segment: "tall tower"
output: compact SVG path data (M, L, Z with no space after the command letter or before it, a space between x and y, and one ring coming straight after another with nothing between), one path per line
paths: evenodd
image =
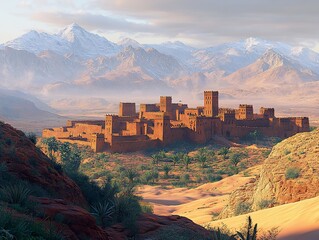
M170 96L160 96L160 110L161 112L170 113L172 112L172 97Z
M119 115L120 117L125 116L135 116L136 114L136 110L135 103L126 103L120 102L119 111Z
M164 116L164 115L160 117L155 119L154 122L154 134L155 138L159 139L164 145L170 143L171 139L171 133L170 120L169 116Z
M218 91L204 91L204 115L208 117L213 117L218 115L219 108L218 101Z

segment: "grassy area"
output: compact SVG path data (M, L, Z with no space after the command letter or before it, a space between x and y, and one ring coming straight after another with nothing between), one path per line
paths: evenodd
M193 146L189 145L183 146L180 145L174 148L164 149L154 151L130 153L113 153L93 153L88 150L84 151L85 158L82 162L79 170L89 177L92 180L102 183L111 179L114 181L121 181L122 176L129 174L134 175L133 181L139 184L144 184L166 186L172 185L178 187L182 186L195 187L204 183L218 181L225 177L233 175L245 170L251 167L262 163L270 152L270 147L256 148L258 147L234 147L228 148L210 144L205 146ZM249 172L245 171L245 175L249 176Z

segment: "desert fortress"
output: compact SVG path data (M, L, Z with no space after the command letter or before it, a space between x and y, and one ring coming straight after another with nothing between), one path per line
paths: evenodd
M63 142L65 141L89 146L96 152L108 151L113 152L124 152L135 151L164 146L177 142L186 141L202 144L211 140L216 136L220 136L233 139L238 139L247 135L252 132L256 131L265 136L274 136L282 138L287 138L299 132L309 131L309 119L306 117L292 117L276 118L274 108L261 108L258 114L254 113L252 105L240 104L238 109L219 108L219 102L218 91L204 91L204 106L200 106L196 108L189 108L187 104L173 103L171 96L160 96L160 103L152 104L140 104L140 112L136 113L136 103L120 103L118 115L106 115L105 120L75 121L68 121L65 127L49 129L43 129L43 138L54 137Z

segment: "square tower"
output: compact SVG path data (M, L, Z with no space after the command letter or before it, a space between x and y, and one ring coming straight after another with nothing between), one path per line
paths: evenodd
M160 110L161 112L170 113L172 112L172 97L170 96L160 96Z
M241 104L240 103L239 108L236 115L237 115L236 118L242 120L252 120L254 118L253 107L252 105L245 104Z
M135 103L126 103L120 102L119 111L119 115L120 117L125 116L135 116L136 114L136 108Z
M260 115L261 115L265 118L274 118L275 116L275 112L274 108L267 108L261 107L260 110Z
M218 115L219 108L218 101L218 91L204 91L204 115L208 117L214 117Z

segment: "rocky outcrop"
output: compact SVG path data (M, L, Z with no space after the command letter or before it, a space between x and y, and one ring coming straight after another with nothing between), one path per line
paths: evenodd
M198 239L202 239L211 236L211 232L201 226L197 225L192 221L187 218L175 215L171 216L159 216L152 214L144 214L137 220L138 232L138 239L158 239L155 237L166 231L174 231L174 233L183 232L188 231L190 235L198 236ZM105 230L110 234L112 240L121 239L126 239L129 235L129 233L121 224L117 224Z
M230 197L228 205L225 207L220 216L222 218L230 217L235 215L235 206L241 202L245 202L250 206L252 211L260 209L263 204L269 204L269 206L286 204L314 197L319 195L319 129L311 132L297 134L285 140L274 146L269 156L265 161L261 170L259 180L254 184L248 184L233 192ZM297 174L289 178L288 171L293 169Z
M64 236L71 240L85 239L100 240L106 240L110 239L106 231L97 226L95 220L89 212L82 208L78 206L68 204L64 200L60 199L56 199L42 198L31 197L31 200L37 204L37 214L42 215L45 219L49 220L54 221Z
M23 132L15 129L11 126L0 122L0 141L2 142L0 152L0 163L5 163L9 172L15 175L19 178L34 184L38 185L58 198L61 198L72 203L82 205L80 206L85 206L86 202L79 187L69 178L64 174L59 166L55 166L49 158L44 154L27 138Z

